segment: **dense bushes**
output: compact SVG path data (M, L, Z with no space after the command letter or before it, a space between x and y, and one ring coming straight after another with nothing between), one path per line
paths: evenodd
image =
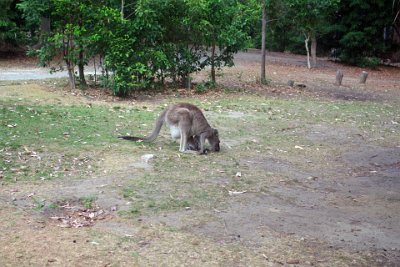
M91 57L98 55L105 59L105 66L111 75L107 84L111 86L115 94L122 96L127 95L132 90L151 87L168 79L185 85L190 78L190 74L210 66L211 70L211 79L215 84L215 70L223 66L232 64L233 54L248 47L250 38L245 30L253 21L242 16L238 16L236 12L246 12L250 7L255 10L254 6L244 5L238 0L212 0L204 1L190 0L186 1L178 0L143 0L135 2L134 8L129 16L108 5L108 1L79 0L50 0L48 8L51 12L52 30L47 34L43 46L36 52L44 65L56 55L56 51L61 52L70 74L71 86L75 87L74 66L81 70ZM79 71L79 83L85 84L84 76ZM39 0L25 0L24 2Z

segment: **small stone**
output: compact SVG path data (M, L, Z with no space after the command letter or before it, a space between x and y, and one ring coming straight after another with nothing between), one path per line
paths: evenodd
M142 155L141 158L143 161L147 163L151 160L155 158L155 155L153 154L144 154L146 155Z
M111 206L111 211L117 211L118 209L118 207L117 206L113 206L112 208Z

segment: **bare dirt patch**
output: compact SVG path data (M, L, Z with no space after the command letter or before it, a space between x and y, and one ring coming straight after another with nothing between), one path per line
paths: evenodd
M303 246L310 250L305 258L301 258L300 263L311 262L315 265L322 255L316 256L320 249L352 253L366 259L369 266L396 266L400 261L400 235L398 223L400 216L396 211L400 208L399 196L400 188L400 148L379 146L370 144L360 135L360 131L355 128L348 129L344 128L334 129L325 125L310 127L308 138L322 144L338 147L342 151L325 164L315 166L310 158L299 169L297 160L270 157L242 158L240 164L242 170L246 166L264 171L267 177L279 176L284 179L271 179L268 189L260 192L240 191L226 202L213 207L207 212L188 211L172 213L165 213L160 216L143 219L156 222L185 231L210 238L222 243L239 243L247 247L261 247L271 243L280 243L276 239L282 235L292 240L300 240ZM229 188L233 182L231 178L214 180L222 186ZM367 264L358 262L361 265Z

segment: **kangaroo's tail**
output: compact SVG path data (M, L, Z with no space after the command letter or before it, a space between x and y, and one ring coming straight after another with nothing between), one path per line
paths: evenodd
M143 138L131 136L118 136L119 139L122 139L132 141L141 141L145 139Z
M156 121L155 126L153 130L148 136L144 137L126 136L119 136L118 138L131 141L146 141L150 142L154 141L159 134L162 126L165 120L165 115L166 117L167 110L164 110L159 116Z

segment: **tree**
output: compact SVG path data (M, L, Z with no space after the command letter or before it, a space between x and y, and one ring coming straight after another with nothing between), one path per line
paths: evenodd
M200 14L201 18L200 25L202 32L203 44L211 51L206 55L206 59L203 65L209 65L211 68L211 73L210 75L211 83L216 84L216 69L226 66L233 66L233 55L241 50L248 48L250 45L250 38L246 31L247 23L246 18L243 14L247 13L247 6L243 5L240 1L234 0L204 0L200 1L197 1L202 11Z
M43 44L46 37L50 32L50 22L51 0L22 0L17 4L17 8L22 12L22 16L25 20L26 27L29 29L31 36L31 42L36 43L35 48L40 48ZM38 35L38 41L37 37Z
M299 28L304 36L306 52L307 52L307 62L308 68L316 67L317 63L316 51L317 49L317 41L318 35L324 33L328 29L329 29L328 25L329 19L334 13L337 9L338 4L340 0L288 0L289 6L291 10L291 14L293 21L294 25L298 25ZM312 61L310 64L310 54L309 43L311 39L311 53Z
M84 30L82 27L82 14L80 9L81 1L67 0L52 0L54 7L52 14L52 21L53 31L47 40L47 44L42 49L42 53L49 53L45 59L48 61L54 58L57 52L61 49L64 62L66 63L71 88L74 89L76 85L74 69L78 63L80 66L80 77L83 84L85 84L84 76L82 72L81 74L83 62L81 62L82 53L81 42L82 38L81 37Z
M15 47L26 42L26 37L25 30L22 20L21 22L20 14L16 8L16 0L2 0L0 3L0 45L7 44Z
M189 1L172 0L168 1L161 1L167 3L159 13L161 18L159 19L160 27L163 31L163 35L158 44L166 57L168 63L165 65L164 74L171 77L174 81L179 80L185 88L190 85L190 74L202 69L201 60L205 55L202 39L203 32L200 26L201 22L201 16L199 6L195 1Z
M48 35L44 44L39 51L39 57L42 65L46 65L61 52L63 60L67 68L71 88L76 88L75 71L75 66L78 66L79 80L81 86L86 86L86 82L84 72L84 66L87 65L88 60L99 52L96 48L100 47L96 44L100 38L97 38L95 30L99 18L98 14L99 10L103 3L91 0L81 0L77 1L71 0L51 0L51 22L52 30ZM31 2L34 0L28 0Z
M385 27L389 29L393 22L393 8L397 1L373 1L351 0L342 0L339 5L339 10L336 16L335 24L337 25L337 38L339 42L341 52L340 57L342 61L363 66L370 66L380 64L377 58L387 51L390 47L391 43L389 42L390 38L385 40L384 35L384 31Z
M51 24L51 31L46 35L38 54L43 65L47 64L61 52L63 60L67 68L71 87L75 89L75 67L78 66L80 84L85 85L84 67L90 58L100 55L105 58L105 65L112 73L110 84L115 94L123 96L131 90L153 86L157 82L164 82L165 78L171 78L175 81L179 80L186 85L190 79L190 74L211 65L211 82L215 84L216 69L232 65L234 53L249 46L249 31L259 10L253 7L258 0L241 1L237 0L224 1L220 0L140 0L136 1L116 0L44 0L20 0L19 8L23 13L25 19L35 33L40 27L40 21L45 15L50 14Z

